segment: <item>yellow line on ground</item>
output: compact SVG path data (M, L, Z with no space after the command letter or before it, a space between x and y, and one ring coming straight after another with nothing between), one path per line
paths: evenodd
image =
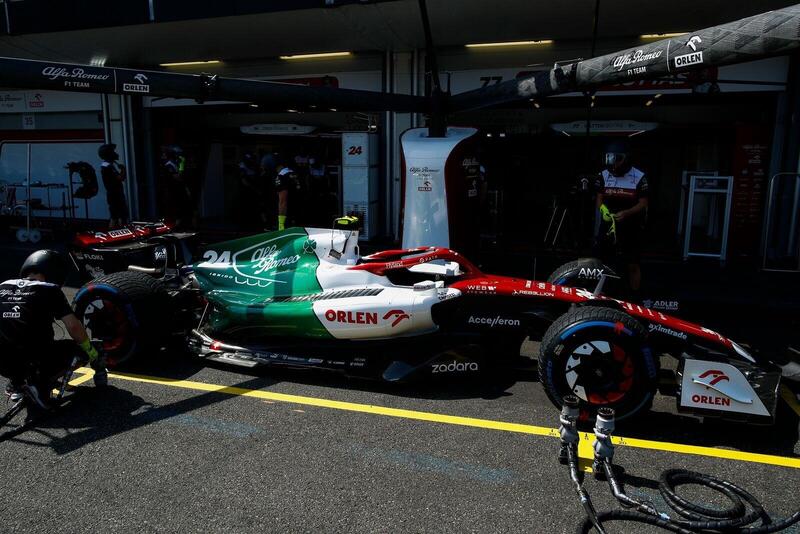
M321 398L302 396L191 381L124 373L109 373L109 378L160 385L198 391L213 392L223 394L247 397L354 412L446 424L559 438L558 429L539 426L403 409L331 400ZM622 446L750 462L800 469L800 458L794 458L724 449L623 437L614 437L614 443ZM581 440L588 443L593 437L589 434L584 432ZM91 371L82 367L81 371Z
M781 396L794 412L800 417L800 403L797 398L795 394L785 384L781 386Z
M92 369L82 368L79 370L84 373L77 377L72 379L69 383L70 386L76 386L86 382L92 379L94 375L94 371Z

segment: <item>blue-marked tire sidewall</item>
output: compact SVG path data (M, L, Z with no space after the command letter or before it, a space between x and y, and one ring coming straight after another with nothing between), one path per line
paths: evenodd
M611 347L616 346L622 348L633 365L633 382L620 400L596 405L583 401L582 405L586 416L593 414L598 407L607 406L616 410L618 420L623 420L640 414L648 410L652 403L656 388L658 373L658 360L644 341L644 330L638 322L618 310L595 308L585 308L571 312L554 323L543 338L539 356L540 379L550 400L557 406L561 406L564 396L576 393L567 378L567 363L577 348L591 341L607 341Z
M112 286L100 284L89 284L80 290L75 297L75 315L85 324L85 313L89 305L98 300L110 301L123 313L130 326L130 331L123 345L124 349L111 351L107 355L111 367L118 366L132 357L139 350L140 325L133 304L120 292Z

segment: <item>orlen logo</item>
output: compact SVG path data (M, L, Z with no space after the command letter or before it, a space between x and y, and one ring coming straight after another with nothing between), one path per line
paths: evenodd
M698 379L702 379L712 377L710 381L706 383L710 386L714 386L722 381L730 381L730 378L724 373L722 371L710 369L698 376Z
M3 318L20 318L21 316L20 310L20 306L16 305L12 307L12 311L8 312L4 312L2 315Z
M371 324L376 325L378 320L378 314L374 312L360 312L328 310L325 313L325 317L328 321L349 324Z
M389 320L394 317L391 327L393 328L406 319L410 319L410 317L407 313L402 310L389 310L383 317L384 320Z

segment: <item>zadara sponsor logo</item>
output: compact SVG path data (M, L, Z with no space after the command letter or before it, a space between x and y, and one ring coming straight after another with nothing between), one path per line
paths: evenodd
M470 316L468 320L469 324L473 324L489 326L490 328L501 327L517 327L521 325L520 320L516 319L505 318L498 315L494 317L476 316Z
M612 65L617 71L621 71L627 67L636 65L645 62L660 58L663 53L663 50L657 50L645 53L644 51L640 49L630 54L626 54L615 57L612 61Z
M449 373L464 372L479 371L479 365L475 362L458 362L454 361L449 363L435 364L432 365L432 373Z
M667 335L675 337L683 340L687 340L687 334L672 329L659 324L650 323L648 328L651 333L656 332Z

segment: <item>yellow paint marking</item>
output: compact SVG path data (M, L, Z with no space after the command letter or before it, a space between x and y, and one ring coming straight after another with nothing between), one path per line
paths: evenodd
M583 432L581 436L581 439L578 444L579 467L584 471L589 473L593 472L592 465L594 457L593 440L594 442L594 434Z
M89 368L82 368L78 370L84 373L79 376L72 379L68 384L71 386L77 386L88 381L92 379L94 375L94 371Z
M454 425L559 438L558 429L539 426L418 411L293 395L269 391L257 390L199 382L156 377L124 373L109 373L109 378L174 387L184 389L255 398L295 404L392 417ZM800 458L794 458L701 446L690 445L623 437L613 437L615 445L654 450L750 462L800 469ZM591 439L581 440L589 444Z
M797 415L800 416L800 403L797 398L795 394L785 384L781 386L781 395L784 400Z

